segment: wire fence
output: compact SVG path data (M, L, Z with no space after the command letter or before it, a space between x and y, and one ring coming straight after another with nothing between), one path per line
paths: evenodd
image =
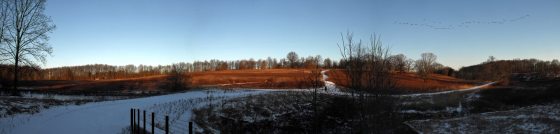
M133 134L193 134L193 123L187 120L176 118L172 119L167 115L157 115L153 112L148 113L144 110L136 109L130 109L130 133Z

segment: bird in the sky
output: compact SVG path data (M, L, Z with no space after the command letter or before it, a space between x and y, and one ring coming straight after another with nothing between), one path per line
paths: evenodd
M488 21L471 20L465 21L462 22L454 25L441 25L441 22L438 22L432 21L429 23L417 23L403 22L395 21L394 24L404 25L411 26L420 27L424 27L439 30L448 30L456 28L467 28L471 26L471 25L488 24L501 24L510 23L526 19L530 17L530 16L531 15L527 14L522 16L514 18L508 19L504 19ZM424 19L422 20L425 22L428 20Z

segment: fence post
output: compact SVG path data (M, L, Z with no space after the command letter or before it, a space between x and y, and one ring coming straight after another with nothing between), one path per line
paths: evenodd
M131 134L133 134L133 132L134 128L133 130L134 122L134 109L131 108L130 113L130 118L131 116L130 121L130 128Z
M169 134L169 116L166 115L165 118L165 128L166 134Z
M134 109L134 123L133 127L134 129L134 133L136 134L138 130L137 127L137 121L138 123L137 115L138 113L136 109Z
M140 109L137 109L137 121L138 119L137 123L138 121L137 125L138 123L137 128L137 134L140 134L140 118L141 120L140 115Z
M155 116L154 112L150 113L152 114L151 121L152 126L151 124L151 130L152 134L155 134L154 127L155 127L154 116Z
M191 122L189 122L189 127L188 125L189 130L189 134L193 134L193 123Z
M143 114L143 133L146 134L147 133L146 128L146 112L144 109Z

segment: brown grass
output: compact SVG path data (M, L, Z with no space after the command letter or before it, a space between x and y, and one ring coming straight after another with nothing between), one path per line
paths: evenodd
M126 79L104 80L49 80L27 81L22 81L20 84L20 88L25 89L29 89L37 91L57 92L69 94L96 94L101 95L105 93L108 94L124 92L130 92L134 90L138 91L139 90L147 92L153 92L158 91L170 83L167 79L171 77L167 75L159 75L157 76L151 76L147 77Z
M468 81L447 76L435 74L433 74L427 79L425 81L420 77L413 73L394 73L394 79L397 83L396 84L398 89L413 91L424 92L435 91L450 90L462 89L472 87L476 84L472 81ZM341 70L332 70L326 73L330 76L328 80L333 82L341 86L348 86L348 80L346 74Z
M310 87L309 79L312 75L311 70L303 69L271 69L267 70L232 70L205 72L199 72L191 73L191 87L209 87L232 88L251 88L274 89L306 88ZM82 80L54 81L50 80L32 81L22 81L21 87L44 91L59 91L80 93L84 91L96 93L103 92L127 92L135 90L146 91L150 92L163 90L170 85L169 75L160 75L138 78L110 80ZM395 77L399 89L421 92L426 91L450 90L466 88L474 86L474 82L462 80L451 77L439 75L433 75L425 81L419 77L412 73L395 73ZM332 70L327 73L329 77L328 81L332 81L341 86L346 86L348 81L342 70Z
M228 70L224 71L204 72L191 73L192 85L200 87L212 86L216 86L230 88L278 88L282 89L289 88L305 88L310 86L307 81L311 76L311 71L302 69L271 69L267 70Z

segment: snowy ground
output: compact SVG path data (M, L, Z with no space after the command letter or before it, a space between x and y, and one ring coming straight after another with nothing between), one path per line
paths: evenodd
M420 133L460 133L464 134L497 133L560 133L560 104L550 104L550 105L526 107L515 110L485 113L472 115L464 117L439 120L426 120L410 121L405 123Z
M339 88L337 88L335 83L330 81L328 81L326 80L330 77L325 73L329 71L330 70L323 70L325 71L321 71L321 75L322 73L324 83L327 90L326 91L327 93L338 94L342 93Z
M156 112L156 127L162 128L162 115L170 115L171 123L177 126L186 126L186 123L191 120L192 110L203 106L230 99L259 94L270 93L276 91L313 91L308 89L297 89L289 90L283 89L279 90L259 89L254 90L235 90L231 91L217 90L202 90L166 95L124 100L119 100L89 103L81 105L59 106L44 110L38 113L21 114L4 118L0 118L0 134L7 133L23 134L32 133L50 134L69 133L102 133L106 134L122 132L124 128L128 127L130 122L130 108L136 108L145 110L149 113ZM318 90L320 93L336 95L349 95L349 92L342 92L333 82L327 81L328 77L327 70L321 72L325 83L325 87ZM482 87L476 87L469 89L436 93L432 93L408 95L396 96L400 98L422 98L428 96L443 96L447 94L469 92L476 91ZM63 100L74 98L71 96L53 96L49 95L45 96L29 94L30 97L43 97ZM178 133L184 132L185 127L179 128L170 128ZM86 97L77 97L80 98L88 98Z
M51 108L56 106L79 105L91 102L95 102L113 100L125 99L131 97L125 96L95 96L73 95L67 95L47 94L26 92L22 92L21 96L0 96L0 118L4 118L12 116L19 114L32 114L40 112L45 109Z
M431 114L444 112L442 113L461 113L463 108L461 105L461 103L475 99L478 97L476 93L482 89L492 85L496 82L492 82L486 84L466 89L439 92L431 93L409 94L405 95L395 95L393 96L399 98L399 104L405 109L402 109L401 113L424 113ZM427 109L418 109L420 106ZM412 107L417 109L406 109Z
M100 133L107 134L122 132L123 128L129 127L130 122L130 108L146 109L149 110L158 107L167 107L162 105L171 104L178 101L186 101L199 98L207 98L211 96L214 98L233 98L253 94L266 93L270 91L262 90L240 90L224 92L219 90L217 91L194 91L182 93L133 99L124 100L108 101L92 103L81 105L63 106L47 109L41 112L33 114L22 114L0 119L0 133L29 134L34 133L49 134L72 133L87 133L96 134ZM190 119L190 112L184 112L179 117L183 119ZM205 101L198 101L199 105L204 105ZM159 115L171 113L155 113ZM192 109L187 109L184 111L189 111ZM194 108L192 107L184 107L187 108ZM157 112L156 110L151 110Z
M439 92L429 93L410 94L403 95L399 95L399 97L418 97L429 96L442 95L454 93L469 92L474 92L478 91L483 88L486 87L490 86L496 83L497 82L492 82L482 85L473 87L465 89L455 90Z

